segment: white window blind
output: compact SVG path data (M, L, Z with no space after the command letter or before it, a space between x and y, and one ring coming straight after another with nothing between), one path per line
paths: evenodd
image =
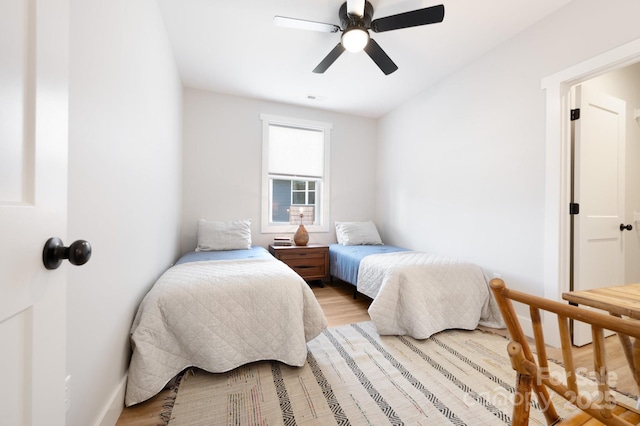
M269 129L269 174L275 175L309 177L322 177L324 173L324 133L319 130L295 128L270 124Z

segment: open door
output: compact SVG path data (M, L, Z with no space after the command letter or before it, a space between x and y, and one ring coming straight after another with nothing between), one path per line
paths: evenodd
M50 236L66 238L67 194L69 0L11 0L0 2L0 167L0 284L0 371L3 382L0 392L1 425L65 425L66 322L66 266L54 271L45 269L42 258L44 245Z
M572 290L583 290L624 284L624 242L621 224L626 224L624 215L625 201L625 145L626 103L622 100L597 92L585 85L575 87L575 102L580 117L573 121L574 150L573 195L574 202L579 206L579 213L573 215ZM580 346L591 342L591 329L576 323L573 330L573 344Z

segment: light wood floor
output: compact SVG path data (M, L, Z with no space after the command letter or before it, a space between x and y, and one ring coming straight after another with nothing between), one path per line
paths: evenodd
M370 320L367 310L371 301L366 296L358 295L357 299L353 300L353 286L339 281L335 281L325 284L324 288L314 285L312 287L313 291L322 307L330 327ZM163 411L163 405L170 395L170 391L165 390L146 402L124 409L118 421L116 426L148 426L165 425L159 414ZM618 390L636 395L636 387L617 339L614 335L606 340L607 362L610 373L615 374L618 378L617 382ZM591 371L593 366L591 346L588 345L574 350L575 364ZM549 348L548 357L559 360L563 359L560 350ZM506 331L492 330L505 336Z

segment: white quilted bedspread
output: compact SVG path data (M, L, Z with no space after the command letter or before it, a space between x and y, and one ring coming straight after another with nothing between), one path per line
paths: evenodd
M419 339L423 339L445 329L475 329L478 324L498 328L504 327L499 309L490 291L484 271L477 265L426 253L409 251L403 252L369 255L362 260L359 267L357 287L358 291L374 299L369 308L370 316L380 335L407 335Z
M125 402L128 406L144 401L157 393L178 373L187 367L195 366L210 372L224 372L244 364L259 360L277 360L292 366L304 366L307 354L306 342L317 336L327 325L327 321L311 289L292 269L275 259L220 260L187 263L173 266L161 276L143 300L135 317L131 331L133 353L129 369Z

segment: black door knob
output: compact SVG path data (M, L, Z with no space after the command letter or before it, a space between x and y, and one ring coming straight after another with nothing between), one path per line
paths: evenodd
M65 247L61 239L56 237L51 237L45 244L43 251L43 262L46 269L57 269L61 264L63 259L68 259L71 264L78 265L83 265L91 258L91 246L87 241L81 240L76 241L68 247Z
M624 231L625 229L629 231L631 231L633 228L631 224L623 225L625 224L620 224L620 231Z

